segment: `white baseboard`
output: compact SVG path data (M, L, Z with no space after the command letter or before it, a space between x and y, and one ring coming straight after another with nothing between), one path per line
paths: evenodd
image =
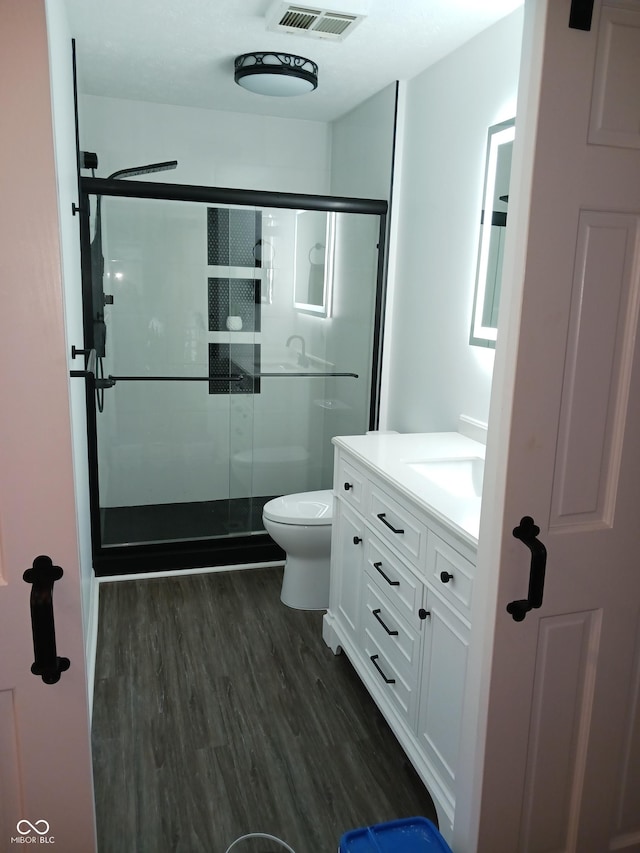
M89 610L87 628L85 656L87 680L89 715L90 725L92 718L95 673L95 667L97 647L99 600L99 586L98 579L93 575L91 582L91 588L89 596Z

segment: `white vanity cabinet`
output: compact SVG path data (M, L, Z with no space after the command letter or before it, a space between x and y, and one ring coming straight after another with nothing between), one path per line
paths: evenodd
M392 466L387 474L383 453L367 458L366 449L381 446L381 436L335 438L336 454L334 473L335 508L332 541L330 606L323 621L323 637L335 653L346 653L426 785L436 804L442 835L451 837L455 808L456 780L459 769L459 742L466 681L476 538L454 525L449 530L442 515L426 501L418 480L414 494L411 477L402 482L395 477ZM402 445L402 437L385 437L384 446Z

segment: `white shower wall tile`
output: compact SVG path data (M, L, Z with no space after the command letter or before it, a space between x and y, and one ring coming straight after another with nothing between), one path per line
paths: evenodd
M194 383L195 388L189 388L190 396L200 394L200 401L190 409L175 400L167 384L164 389L165 405L157 408L117 414L118 428L112 432L112 441L101 441L101 469L109 472L108 484L101 483L101 505L106 506L130 506L151 503L216 500L228 496L230 431L228 398L220 397L212 401L207 392L207 383Z
M174 182L266 190L321 193L327 193L330 155L330 125L323 122L306 121L132 101L88 95L80 95L80 129L82 149L98 152L100 177L129 165L177 158L179 167L171 174ZM151 180L164 180L165 176L146 176ZM295 186L295 179L304 180L304 186ZM226 179L232 166L233 183ZM280 183L284 176L287 186Z

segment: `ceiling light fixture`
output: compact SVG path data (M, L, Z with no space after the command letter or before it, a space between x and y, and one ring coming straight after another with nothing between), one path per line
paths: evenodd
M236 83L242 87L257 94L273 96L291 96L309 93L318 87L318 67L316 63L306 58L286 53L274 52L255 52L236 56L234 78Z

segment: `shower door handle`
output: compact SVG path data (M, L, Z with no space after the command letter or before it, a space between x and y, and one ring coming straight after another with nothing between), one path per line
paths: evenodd
M61 673L69 669L70 663L69 658L57 656L52 596L54 583L62 577L64 571L58 566L54 566L49 556L37 556L33 562L32 568L25 571L23 575L24 581L32 584L30 599L30 606L34 652L35 660L30 669L33 674L41 677L45 684L54 684L60 680Z

